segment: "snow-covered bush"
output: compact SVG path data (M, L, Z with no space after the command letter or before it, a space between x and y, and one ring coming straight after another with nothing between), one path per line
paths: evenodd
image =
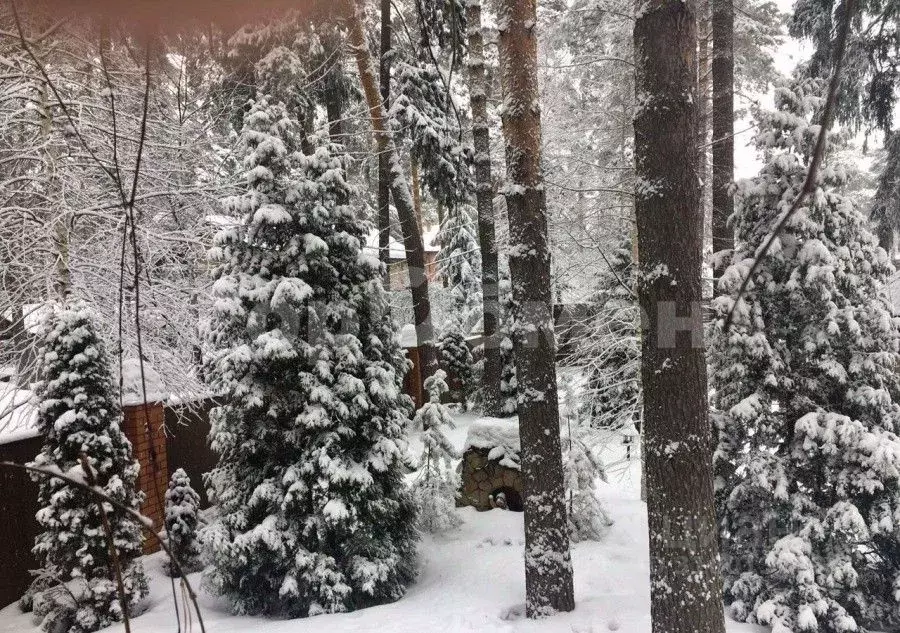
M452 323L449 327L445 328L438 341L438 347L440 359L440 364L453 379L455 384L458 388L461 401L465 405L468 399L477 387L475 379L476 375L474 358L463 333L456 323Z
M202 568L202 560L197 531L199 522L200 498L198 493L192 488L190 479L185 471L179 467L172 475L165 496L165 526L168 545L184 573L192 573ZM168 562L165 570L171 575L175 575L178 571Z
M36 391L40 402L38 424L44 443L32 466L55 470L77 478L85 477L79 457L85 455L102 493L137 512L143 497L135 488L140 466L132 457L132 446L120 429L122 415L113 381L108 357L94 323L92 313L84 303L77 303L54 311L46 323L46 336L39 359L41 381ZM39 580L43 591L34 593L33 604L37 615L43 615L43 629L54 632L88 633L122 620L123 608L131 610L147 592L147 582L141 562L141 526L133 519L106 507L122 572L126 604L122 605L111 572L111 557L96 497L59 479L35 475L39 485L37 521L41 529L33 550L41 569Z
M713 403L719 411L716 468L726 592L734 617L771 626L774 631L810 631L840 633L868 628L896 628L900 621L900 440L896 434L900 428L900 321L893 316L883 286L894 270L860 213L842 192L847 176L842 167L825 162L814 192L786 225L770 254L762 261L736 311L731 329L723 331L724 318L757 252L802 188L818 129L810 120L822 104L820 82L805 81L776 87L776 112L759 112L755 141L766 163L757 177L738 183L734 221L738 244L720 286L715 306L719 317L711 339Z
M570 538L574 541L601 540L612 523L598 496L596 482L599 477L605 481L605 472L602 464L590 447L585 434L573 428L568 437L563 437L564 458L563 462Z
M211 414L211 445L220 458L208 479L212 501L219 505L219 519L203 535L212 560L205 579L211 590L228 597L235 612L291 617L350 610L398 599L416 572L415 508L403 480L410 402L402 393L402 375L407 363L399 347L381 281L382 265L362 251L368 228L352 206L341 147L310 137L311 155L299 152L303 129L284 109L260 97L246 113L242 135L247 192L225 201L230 212L242 218L240 225L218 234L211 254L215 262L214 307L206 333L205 371L212 390L228 396Z
M412 422L413 430L420 431L424 449L420 458L419 471L413 486L413 495L418 506L418 524L422 530L433 533L443 532L459 525L460 520L455 510L459 480L451 462L460 456L444 433L443 428L453 428L455 424L446 406L441 403L441 397L447 391L446 372L439 370L425 380L424 386L430 400L418 410Z

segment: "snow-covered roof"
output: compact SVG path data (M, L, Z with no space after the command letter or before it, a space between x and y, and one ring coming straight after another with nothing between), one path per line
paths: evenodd
M219 228L229 228L241 225L241 219L231 216L220 214L209 214L205 216L206 223Z
M377 256L379 251L379 233L377 229L374 229L367 234L365 249L368 253ZM401 260L405 258L405 248L401 242L392 237L389 239L389 258Z
M41 325L46 318L52 311L53 308L52 303L46 302L41 303L31 303L22 305L22 311L24 319L24 326L26 331L33 334L38 333ZM13 318L13 314L12 309L8 309L1 316L8 321L12 322Z
M425 252L438 252L440 249L440 243L438 239L439 227L435 225L425 228L423 235L423 244Z
M22 389L11 383L0 383L0 444L6 444L38 436L38 406L33 391Z
M161 402L167 399L167 395L162 379L153 367L145 360L143 364L143 382L141 375L141 364L137 358L124 359L122 365L122 396L124 405L136 405L144 403L144 386L146 386L147 402Z
M520 450L521 452L518 417L503 418L483 417L474 421L469 428L464 447L464 451L473 448L489 450L488 459L497 460L502 466L515 469L520 469Z
M401 328L400 337L400 345L404 348L412 348L418 346L418 340L415 326L412 324L406 324Z
M423 245L425 252L438 252L440 249L438 238L438 232L439 230L437 226L426 227L423 236ZM389 242L389 258L393 260L404 260L406 256L406 252L405 247L401 241L391 236ZM377 256L379 248L379 232L376 228L368 233L366 239L365 250L368 252Z

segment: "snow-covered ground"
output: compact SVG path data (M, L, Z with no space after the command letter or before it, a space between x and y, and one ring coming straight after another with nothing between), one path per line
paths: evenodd
M625 633L650 633L648 555L645 505L639 500L639 466L633 462L629 467L614 469L600 491L614 524L602 542L583 542L572 545L577 610L537 622L524 619L523 514L499 510L481 513L469 508L459 509L464 525L445 536L424 537L420 547L421 565L420 577L404 598L394 603L355 612L288 621L231 616L227 603L201 591L200 605L208 633L385 633L482 632L593 633L616 630ZM131 623L134 633L169 633L176 630L170 580L161 574L163 556L157 553L145 562L152 578L149 609ZM15 604L0 611L0 633L29 633L37 630L28 614L22 614ZM447 435L461 448L473 416L459 414L457 428ZM749 633L762 629L729 622L729 633ZM195 587L200 585L199 573L190 577ZM200 633L195 620L189 633ZM109 630L120 633L122 625Z

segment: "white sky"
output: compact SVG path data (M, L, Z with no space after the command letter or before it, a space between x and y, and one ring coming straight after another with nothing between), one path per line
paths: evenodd
M747 178L755 175L761 166L754 148L749 145L752 140L752 119L742 119L735 122L735 179ZM809 44L789 37L785 34L782 43L775 52L774 59L776 70L785 75L790 75L799 62L807 58L810 53ZM774 0L779 10L786 13L792 12L794 0ZM758 96L764 105L772 105L772 92L768 94ZM747 106L746 102L735 105Z

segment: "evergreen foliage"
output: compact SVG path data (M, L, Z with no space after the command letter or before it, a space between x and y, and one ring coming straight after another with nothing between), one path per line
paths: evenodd
M890 133L893 125L893 115L898 96L897 87L900 70L900 4L889 0L859 0L856 4L856 12L851 23L842 71L838 119L855 127L873 126ZM813 43L813 54L805 69L810 76L824 78L831 75L839 20L843 20L847 9L847 3L835 4L834 0L797 0L789 25L789 32L793 37L808 39Z
M452 379L464 404L477 386L476 381L475 361L470 348L460 329L451 323L444 331L438 341L438 345L440 357L440 364Z
M431 63L422 61L412 62L397 60L395 64L397 86L389 114L393 128L408 139L411 159L419 161L423 169L423 183L431 195L447 209L451 210L471 197L473 186L470 167L472 158L471 149L461 143L460 127L446 86L439 70Z
M413 430L421 431L424 447L419 466L420 471L413 485L413 493L418 506L419 525L422 530L433 533L442 532L457 526L461 522L455 511L455 500L459 484L458 476L452 466L452 461L460 456L444 432L443 428L454 428L455 424L446 406L441 403L442 395L447 392L446 373L441 369L425 380L424 388L429 395L429 400L416 414L413 420Z
M192 488L190 479L185 471L179 467L172 475L165 496L165 526L168 545L183 571L188 574L202 569L202 558L200 545L197 536L199 522L200 498L198 493ZM165 570L171 575L177 575L177 570L168 562Z
M788 224L756 272L729 331L722 332L723 319L759 248L802 188L818 129L811 120L821 105L822 82L807 80L776 87L776 111L758 113L756 144L765 161L759 176L738 184L734 222L738 240L732 264L720 282L717 325L712 332L712 371L713 403L720 411L716 467L726 592L736 619L770 625L774 631L818 631L831 633L897 626L900 579L900 493L900 405L899 355L900 321L892 315L883 286L894 270L850 199L841 193L848 176L840 165L825 163L815 191Z
M453 318L457 321L463 333L467 333L481 316L481 256L475 224L474 209L467 204L450 209L438 235L441 244L440 259L440 271L450 289L454 310Z
M593 540L601 540L612 523L598 497L596 483L597 477L606 480L603 465L591 449L588 440L588 435L579 427L570 430L568 437L563 437L566 497L570 539L574 541Z
M640 343L638 337L638 321L639 311L634 291L635 272L631 240L623 239L615 250L604 270L598 277L597 289L590 301L592 314L591 335L579 353L579 360L587 365L589 410L592 425L611 429L640 428L641 410Z
M474 358L466 340L472 328L482 317L481 265L480 252L470 208L467 204L450 209L439 234L442 246L440 254L442 274L449 287L452 310L447 319L438 343L441 364L451 377L454 389L458 388L464 401L470 397L477 388Z
M880 173L877 186L870 213L870 219L873 224L881 246L891 255L895 252L897 246L895 237L900 231L900 134L894 132L885 141L886 154L879 169Z
M345 160L339 147L310 139L314 154L297 152L302 130L280 105L259 98L245 117L242 139L248 190L225 202L232 214L243 217L241 226L219 233L212 255L217 264L213 291L216 300L206 336L209 348L204 360L211 389L228 397L212 414L211 445L221 458L207 481L221 514L206 536L213 565L205 577L211 589L230 598L234 612L290 617L345 611L394 600L402 596L416 572L415 509L402 479L410 402L400 389L406 362L397 342L381 280L381 265L362 251L367 228L350 204L352 191L345 180Z
M85 303L78 302L55 310L46 324L46 336L39 360L41 381L36 391L40 402L38 426L45 443L32 466L55 470L77 479L86 479L79 456L86 456L100 490L110 498L138 512L144 496L135 489L139 467L132 455L132 446L121 430L122 415L106 352L94 322L94 316ZM43 617L43 628L49 632L88 633L122 620L124 613L112 571L112 561L97 497L56 478L35 477L39 484L37 521L41 528L33 550L42 570L36 582L41 585L64 583L67 591L46 590L43 597L35 596L35 613ZM147 582L140 559L142 552L141 526L131 517L123 516L108 505L104 506L113 532L129 611L147 594Z

